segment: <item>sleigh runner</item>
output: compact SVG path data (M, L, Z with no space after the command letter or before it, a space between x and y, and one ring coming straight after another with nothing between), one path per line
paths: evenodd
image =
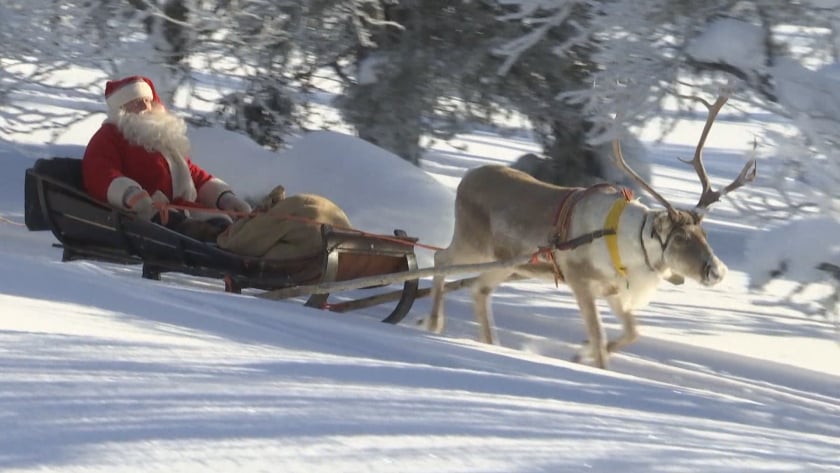
M396 273L409 275L418 268L413 246L417 239L407 236L402 230L395 230L394 236L374 235L321 225L323 248L312 255L286 260L278 260L241 256L154 223L143 220L90 197L82 190L81 161L73 158L39 159L32 168L27 169L25 177L25 224L30 231L52 231L63 251L62 261L89 260L142 265L142 277L158 281L163 273L172 272L224 280L226 291L238 293L247 288L260 289L275 300L283 290L291 290L288 297L307 296L306 306L341 312L396 301L394 308L382 321L397 324L406 316L419 293L417 277L403 277L401 290L333 303L329 302L330 293L322 290L309 293L295 289L302 287L322 287L326 284L341 283L341 289L334 292L385 287L386 283L372 285L369 278Z

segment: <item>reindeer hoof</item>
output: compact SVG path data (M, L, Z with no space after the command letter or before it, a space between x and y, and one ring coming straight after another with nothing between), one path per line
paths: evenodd
M572 362L585 364L603 369L607 369L608 362L607 364L608 353L606 352L601 354L601 356L596 356L591 347L587 345L583 345L571 359Z
M425 317L417 320L416 325L430 332L437 334L442 334L443 328L439 322L437 322L430 317Z
M587 345L584 345L580 348L579 348L576 354L572 356L571 361L584 364L591 362L592 358L591 353Z

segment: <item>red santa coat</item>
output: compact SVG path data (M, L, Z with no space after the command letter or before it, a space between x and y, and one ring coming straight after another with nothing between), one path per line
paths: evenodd
M92 137L86 149L82 163L83 180L86 191L95 198L124 209L123 197L129 188L136 186L146 190L154 200L192 207L217 208L217 201L221 194L231 189L224 181L213 176L193 163L188 157L167 156L162 153L148 150L141 146L130 144L114 124L106 122ZM206 215L210 217L219 215Z

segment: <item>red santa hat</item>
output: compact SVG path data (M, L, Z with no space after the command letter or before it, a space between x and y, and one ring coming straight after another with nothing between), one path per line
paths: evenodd
M108 108L113 112L117 112L124 105L138 98L147 98L159 104L160 100L156 92L153 82L148 78L141 76L131 76L119 80L107 81L105 89L105 97Z

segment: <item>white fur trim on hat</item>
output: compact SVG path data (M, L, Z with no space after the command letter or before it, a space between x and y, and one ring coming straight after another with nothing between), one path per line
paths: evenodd
M152 89L149 84L142 80L138 80L122 86L115 91L106 98L107 106L112 110L118 110L123 106L132 101L139 98L145 98L152 100L154 97Z

